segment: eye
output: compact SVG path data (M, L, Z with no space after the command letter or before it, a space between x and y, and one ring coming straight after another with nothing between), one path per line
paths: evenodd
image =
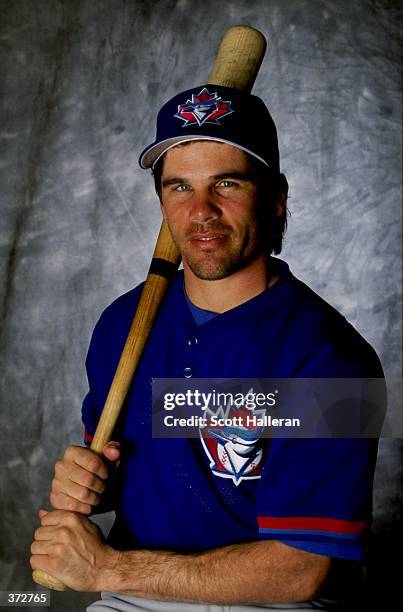
M179 184L173 189L176 191L181 192L185 192L190 190L191 188L189 184Z
M237 185L235 182L227 179L222 179L217 185L217 187L221 187L226 188L233 187Z

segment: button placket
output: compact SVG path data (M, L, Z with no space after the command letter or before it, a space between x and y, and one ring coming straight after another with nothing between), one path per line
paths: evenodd
M192 367L191 368L193 361L193 354L192 354L194 349L198 344L198 339L197 337L192 335L188 337L187 342L187 347L188 349L187 354L189 359L190 365L186 366L183 371L183 375L185 378L189 378L193 376Z

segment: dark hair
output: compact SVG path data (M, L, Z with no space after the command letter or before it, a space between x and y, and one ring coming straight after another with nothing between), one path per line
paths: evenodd
M261 227L266 228L266 232L262 231L267 254L277 254L281 253L283 240L287 227L287 218L288 214L287 203L288 184L284 175L277 172L273 172L270 168L253 156L246 153L249 161L257 173L259 201L258 214L258 220ZM284 208L282 214L278 217L277 208L277 203L280 198L282 199Z
M286 205L287 183L284 175L275 173L268 167L252 155L245 153L250 163L256 171L259 188L259 222L262 227L267 227L269 230L265 237L265 249L268 255L281 253L283 240L287 227L287 220L288 210ZM161 180L163 168L163 162L165 155L162 155L153 166L152 171L156 192L161 202ZM280 216L277 216L277 208L276 206L278 199L283 196L285 200L284 211ZM187 143L176 146L186 146Z

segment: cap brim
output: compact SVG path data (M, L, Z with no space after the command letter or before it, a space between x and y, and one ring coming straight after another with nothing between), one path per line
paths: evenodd
M144 169L152 168L155 164L165 152L181 143L193 141L200 141L204 140L221 142L235 147L253 156L268 167L270 167L268 163L261 157L249 149L248 149L233 141L215 137L185 134L187 135L174 137L152 144L144 150L139 159L140 166Z

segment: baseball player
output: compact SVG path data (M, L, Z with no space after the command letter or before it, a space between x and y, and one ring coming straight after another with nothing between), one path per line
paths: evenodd
M384 376L376 353L345 318L293 275L286 263L273 255L280 254L287 214L287 180L280 170L276 127L264 103L255 95L225 87L206 84L180 93L165 104L158 115L156 140L140 156L140 167L152 169L162 212L183 259L183 270L178 272L160 311L139 366L115 434L119 441L108 444L100 458L88 448L70 446L56 466L50 499L54 512L39 511L41 526L35 533L31 561L32 568L45 570L77 591L102 591L102 599L89 607L90 612L147 610L244 611L272 609L331 609L348 594L347 582L361 566L371 514L372 485L377 449L376 439L292 439L253 440L220 432L209 440L152 438L151 378L375 378ZM142 284L116 300L104 311L93 333L87 360L89 388L82 410L86 443L91 442L141 292ZM107 541L87 517L93 512L114 510L117 516Z

